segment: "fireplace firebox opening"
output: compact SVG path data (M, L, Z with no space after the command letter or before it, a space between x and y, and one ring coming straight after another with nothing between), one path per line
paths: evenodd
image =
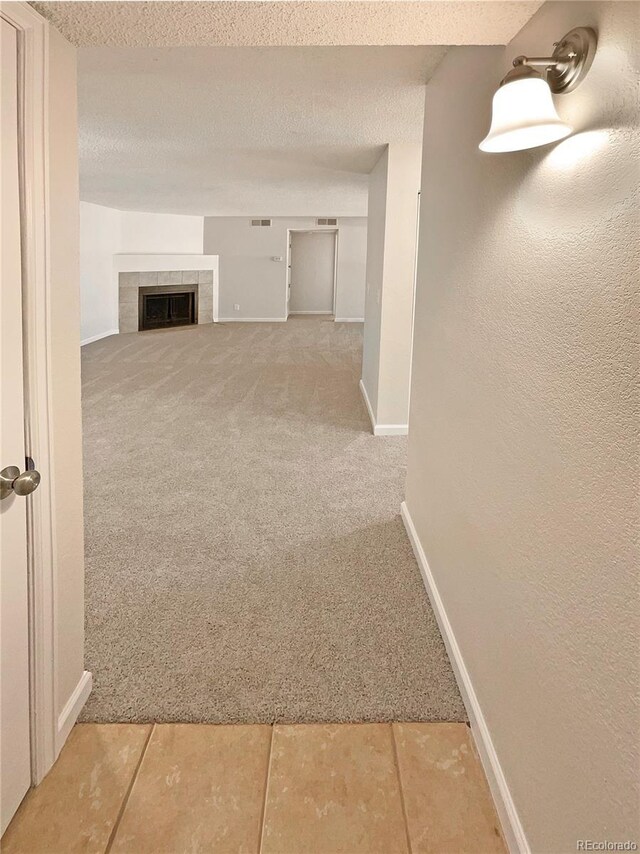
M139 289L139 331L188 325L197 323L197 285L167 286L144 287Z

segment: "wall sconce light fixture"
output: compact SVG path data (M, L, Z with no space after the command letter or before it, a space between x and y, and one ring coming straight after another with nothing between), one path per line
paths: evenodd
M585 77L592 63L596 51L597 37L593 28L581 27L572 30L555 44L552 57L534 57L520 56L513 60L513 68L503 79L493 98L491 128L478 147L485 152L502 152L522 150L546 144L562 139L571 133L573 129L558 117L551 93L563 94L574 90ZM542 68L547 74L545 78L537 69Z

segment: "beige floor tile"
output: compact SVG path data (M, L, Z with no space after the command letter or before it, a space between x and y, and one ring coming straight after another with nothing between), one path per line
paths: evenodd
M482 768L472 748L469 728L465 724L451 723L410 723L393 725L410 838L413 854L501 854L507 851L500 835L498 819Z
M138 764L151 727L147 725L105 724L80 724L74 728L55 765L40 786L30 791L2 838L2 854L72 854L76 852L103 852L106 846Z
M356 725L317 725L275 726L274 730L262 842L262 854L364 854L406 852L408 848L390 726L383 724L360 724Z
M128 802L117 830L111 851L129 854L185 854L189 852L257 852L258 848L271 734L271 727L264 725L231 726L168 724L155 727Z

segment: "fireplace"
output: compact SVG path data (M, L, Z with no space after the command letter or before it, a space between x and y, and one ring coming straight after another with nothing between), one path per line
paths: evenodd
M169 285L165 286L143 287L139 288L139 322L138 327L140 331L193 324L197 323L197 285Z
M119 333L130 333L185 324L208 324L214 321L214 276L217 269L183 270L135 270L135 264L140 264L143 257L146 265L155 260L161 261L163 256L123 256L114 256L119 266L130 266L134 269L118 271ZM147 295L174 296L192 294L184 300L170 302L152 301L145 307L143 297ZM217 265L217 256L186 256L175 256L189 260L195 258Z

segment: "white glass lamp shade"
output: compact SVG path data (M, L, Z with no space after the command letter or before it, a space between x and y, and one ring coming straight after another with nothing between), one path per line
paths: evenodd
M502 152L522 150L550 143L561 139L572 133L572 128L561 120L556 111L549 86L545 80L536 75L513 80L505 83L497 90L493 98L491 127L488 134L479 146L481 150L488 152Z

